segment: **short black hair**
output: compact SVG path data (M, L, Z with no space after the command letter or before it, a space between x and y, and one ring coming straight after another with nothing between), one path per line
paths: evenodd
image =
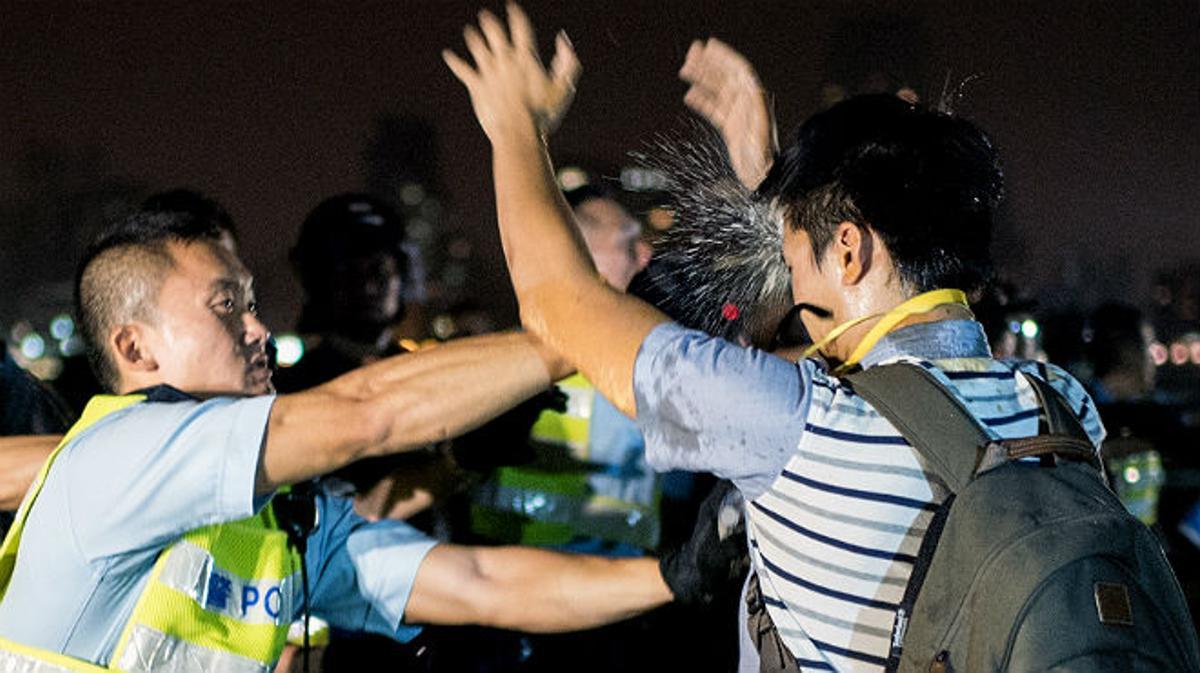
M115 364L106 350L104 341L112 326L131 319L148 319L153 317L155 299L163 277L173 263L165 245L169 242L211 241L219 245L222 230L211 220L198 219L179 211L135 213L109 226L89 245L77 266L74 288L75 311L86 342L89 360L99 382L110 390L115 390L120 382Z
M238 240L238 234L234 221L225 207L214 199L200 192L185 188L178 188L156 193L143 200L140 210L144 212L175 212L184 213L201 222L208 222L229 234L236 244Z
M902 282L914 293L950 286L970 293L982 287L992 275L990 248L994 212L1002 195L1002 172L995 149L983 131L964 119L886 93L852 97L806 120L782 151L758 191L758 196L778 201L788 226L807 232L819 262L840 222L849 221L877 232L888 249Z

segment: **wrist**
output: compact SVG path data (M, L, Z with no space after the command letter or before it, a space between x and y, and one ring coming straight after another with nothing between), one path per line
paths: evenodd
M545 136L539 129L535 121L530 116L512 122L490 134L490 139L494 151L503 152L535 146L539 147L545 145Z

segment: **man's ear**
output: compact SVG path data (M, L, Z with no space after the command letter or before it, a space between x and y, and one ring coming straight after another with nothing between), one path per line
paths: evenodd
M640 238L634 243L637 268L637 272L643 270L649 265L653 252L651 245L643 239Z
M112 347L118 370L145 372L157 370L158 366L146 337L144 326L137 323L129 323L114 328L108 343Z
M843 285L854 285L860 282L870 269L875 245L873 236L862 226L852 221L843 221L837 227L832 245L838 265Z

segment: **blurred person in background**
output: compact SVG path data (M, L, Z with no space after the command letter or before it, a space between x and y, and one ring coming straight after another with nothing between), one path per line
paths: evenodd
M1100 307L1091 314L1083 335L1084 349L1093 374L1087 387L1110 434L1102 447L1112 486L1127 508L1147 526L1154 526L1158 519L1159 495L1165 479L1162 453L1156 447L1167 447L1172 441L1170 429L1179 425L1171 409L1155 402L1153 396L1155 366L1150 353L1153 331L1139 310L1127 305L1111 303Z
M1129 511L1158 534L1186 596L1194 621L1200 614L1200 540L1195 540L1189 510L1198 504L1199 490L1192 475L1200 474L1200 434L1183 424L1181 409L1162 400L1155 390L1156 367L1150 349L1155 340L1155 330L1141 311L1130 305L1107 302L1089 314L1083 333L1084 353L1093 375L1088 387L1109 434L1101 448L1111 485Z
M543 546L567 551L615 556L639 556L657 550L661 539L660 479L646 463L643 439L635 424L623 415L580 374L555 383L566 397L565 409L543 411L528 436L533 455L527 464L500 468L472 493L471 530L486 542ZM446 670L503 670L536 671L581 670L654 670L653 647L663 644L662 620L658 613L590 632L557 636L536 636L477 630L474 646L446 664ZM600 277L615 290L624 291L648 262L652 251L642 237L642 225L620 202L617 191L596 179L563 192Z
M297 329L307 345L298 363L276 370L276 388L283 393L300 391L322 384L363 365L407 352L400 344L394 327L405 319L404 289L410 281L411 260L405 244L404 222L385 200L363 193L345 193L322 200L304 220L290 257L305 294ZM358 461L323 478L322 487L353 498L356 513L370 520L397 519L445 542L455 538L458 501L448 499L476 478L476 470L489 470L494 464L527 459L525 451L512 449L523 441L538 412L554 398L544 392L468 434L416 451ZM436 650L426 646L436 629L427 630L415 641L401 645L390 639L334 628L322 664L326 672L359 670L378 660L406 661L409 668L432 666ZM326 641L325 634L317 630L319 640Z

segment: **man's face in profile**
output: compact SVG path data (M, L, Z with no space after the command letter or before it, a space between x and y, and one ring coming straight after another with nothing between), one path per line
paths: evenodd
M190 393L265 394L273 391L266 350L268 331L258 318L251 276L235 255L225 248L209 242L171 243L167 247L173 263L162 283L158 297L156 324L149 326L147 338L158 367L162 382Z

